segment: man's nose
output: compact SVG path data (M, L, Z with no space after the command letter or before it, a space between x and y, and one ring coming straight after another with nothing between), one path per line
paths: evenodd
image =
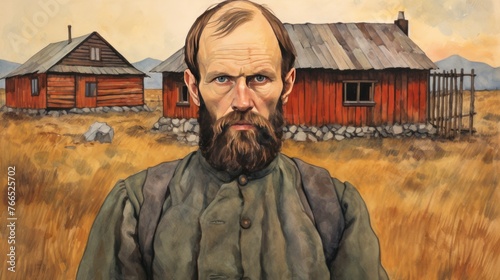
M236 84L235 91L231 106L233 110L237 111L244 112L251 110L254 106L251 95L251 91L246 82L246 81L245 77L241 77L237 79Z

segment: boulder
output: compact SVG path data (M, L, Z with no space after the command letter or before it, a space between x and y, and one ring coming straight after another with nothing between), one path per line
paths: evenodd
M87 114L91 112L90 108L84 108L82 109L83 113L87 113Z
M321 130L317 130L315 134L314 135L319 139L321 139L323 136L323 132Z
M343 126L339 128L338 128L336 132L337 135L342 135L346 132L346 128L347 127Z
M299 132L298 132L294 135L293 140L300 142L302 142L306 141L307 137L307 134L305 132L301 131Z
M307 139L312 142L318 142L317 138L312 134L307 134Z
M172 121L170 118L162 117L161 117L158 121L160 125L169 125L173 122Z
M337 135L339 134L335 135L335 139L338 141L341 141L345 139L346 138L342 135Z
M180 125L180 120L176 118L177 119L172 119L172 125L175 127L179 127Z
M114 132L113 128L108 125L107 123L99 122L94 122L90 127L88 131L83 135L86 141L90 142L93 141L98 141L101 143L111 143L114 136Z
M295 125L293 125L289 127L289 133L290 131L293 135L297 130L297 126Z
M334 134L330 131L328 131L323 137L323 141L327 141L333 138L334 136Z
M193 131L191 130L195 127L194 126L190 121L186 121L185 123L184 121L183 128L184 132L188 132Z
M116 112L123 112L123 109L122 108L117 106L113 106L111 109L111 111Z
M193 142L197 143L197 135L193 134L188 134L186 137L186 141L190 143Z
M393 131L394 135L401 135L403 132L403 127L399 125L394 125L393 127Z
M348 126L350 127L347 127L346 132L350 134L353 134L356 130L356 128L352 126Z

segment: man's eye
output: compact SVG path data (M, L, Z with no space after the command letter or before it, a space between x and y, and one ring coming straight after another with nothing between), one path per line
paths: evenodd
M228 77L226 76L222 76L215 78L215 81L218 83L225 83L229 81Z
M267 81L267 77L262 75L257 75L255 76L254 77L254 81L259 83L263 83L263 82Z

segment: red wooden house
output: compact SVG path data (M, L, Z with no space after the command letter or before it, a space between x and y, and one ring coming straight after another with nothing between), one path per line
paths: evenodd
M68 40L50 44L6 76L6 106L14 108L28 108L39 109L44 108L57 109L112 106L135 106L144 104L144 78L145 74L134 67L114 48L102 37L96 32L76 38L71 38L71 29L68 25Z
M359 126L369 125L374 126L384 124L425 123L426 117L429 73L437 67L408 36L408 21L404 19L404 15L400 12L400 18L392 24L370 23L294 24L284 24L297 50L297 59L295 65L297 72L296 82L284 110L287 124L323 125L328 124L354 125ZM165 117L190 118L197 116L197 107L190 102L186 87L184 86L182 73L186 68L183 58L183 49L181 49L151 71L163 73L163 113Z

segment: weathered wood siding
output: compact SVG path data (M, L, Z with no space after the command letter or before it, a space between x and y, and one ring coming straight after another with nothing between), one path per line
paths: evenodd
M144 105L144 80L142 76L97 76L97 98L96 102L98 107L105 106L131 106Z
M98 35L94 34L83 43L79 47L74 50L58 64L64 65L81 66L95 66L118 67L125 67L129 66L116 52L111 49ZM100 50L100 60L90 60L91 55L90 52L91 47L98 47Z
M47 101L46 108L71 108L75 107L75 76L71 75L49 74L47 81Z
M184 85L183 77L183 73L163 73L163 111L164 116L178 118L197 118L198 114L198 106L192 103L190 96L189 98L189 105L177 105L178 101L178 97L180 88Z
M77 85L76 88L76 107L79 108L89 108L96 107L97 101L97 96L89 97L85 96L86 87L86 83L88 82L92 82L96 83L98 79L94 76L76 76Z
M8 107L19 108L25 108L38 109L46 107L46 103L47 83L46 74L34 74L32 75L19 76L11 77L6 79L6 104ZM38 84L39 96L31 96L31 80L34 78L38 78Z
M401 123L420 123L426 121L427 96L428 78L429 72L425 70L412 70L400 69L377 71L345 71L309 70L299 69L297 73L295 85L284 110L287 123L312 125L335 124L360 126L367 125L375 125ZM347 80L371 80L375 81L373 96L374 106L343 106L343 82Z
M327 124L353 125L357 126L402 123L422 123L426 120L428 78L429 70L414 70L404 69L361 71L340 71L313 69L299 69L293 90L284 109L285 118L288 124L322 125ZM197 108L191 101L190 106L177 106L179 87L183 85L182 74L163 73L163 111L165 117L186 118L197 118ZM343 106L343 82L347 80L371 80L376 81L373 91L374 106Z

